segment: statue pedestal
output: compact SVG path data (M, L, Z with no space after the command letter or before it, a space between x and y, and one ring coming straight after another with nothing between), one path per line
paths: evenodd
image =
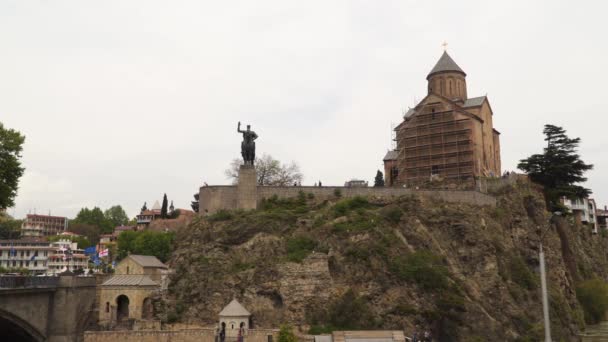
M241 165L239 172L239 176L237 188L237 209L245 209L243 210L256 209L257 207L257 176L255 168L253 165Z

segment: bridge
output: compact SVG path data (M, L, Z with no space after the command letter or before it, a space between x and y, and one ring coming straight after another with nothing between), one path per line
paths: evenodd
M83 340L83 334L85 327L96 319L94 312L96 296L96 279L92 277L80 277L69 275L70 276L47 277L0 276L0 334L2 341L26 342L79 342Z

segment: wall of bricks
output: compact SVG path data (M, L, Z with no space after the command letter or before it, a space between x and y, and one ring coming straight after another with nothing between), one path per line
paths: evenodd
M168 342L172 341L189 342L215 342L215 329L211 328L202 329L175 330L165 330L149 331L145 330L135 331L88 331L84 333L84 342ZM246 342L269 342L268 335L272 336L272 341L278 341L278 330L274 329L256 329L247 331L244 340Z
M475 191L449 190L416 190L407 188L389 187L381 187L377 188L371 187L322 187L306 186L290 187L258 186L257 191L257 202L259 203L262 199L271 197L275 195L280 198L284 198L297 197L300 191L306 194L312 193L317 200L336 199L335 191L339 191L343 198L348 198L358 196L369 197L367 196L390 199L408 195L416 195L427 199L460 203L465 203L482 206L496 206L496 199L492 196ZM211 214L222 209L232 210L237 208L236 200L237 186L208 186L206 187L201 187L199 196L200 202L200 213L205 214Z

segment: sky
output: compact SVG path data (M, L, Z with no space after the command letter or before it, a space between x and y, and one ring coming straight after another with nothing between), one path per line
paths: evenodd
M442 42L448 42L447 51L467 74L468 97L488 95L494 114L494 127L501 132L502 169L514 171L519 160L543 150L543 124L562 125L571 137L581 137L580 155L595 166L586 185L592 189L599 206L608 204L607 110L608 52L605 17L607 1L362 1L354 0L162 1L4 0L0 2L0 122L26 135L22 160L25 170L15 206L8 213L20 218L30 212L74 217L81 207L122 205L130 216L136 215L145 201L150 205L166 193L178 208L187 208L201 184L230 184L223 173L233 159L239 157L241 137L235 132L238 120L258 133L257 154L268 154L284 162L297 161L305 177L303 184L341 185L352 177L372 181L377 169L382 169L382 157L391 146L392 128L401 121L403 112L426 95L426 76L443 52Z

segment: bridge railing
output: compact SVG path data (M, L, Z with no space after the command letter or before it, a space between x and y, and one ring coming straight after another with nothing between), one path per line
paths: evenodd
M59 277L40 277L18 276L0 276L0 289L28 288L42 288L57 287L59 281Z

